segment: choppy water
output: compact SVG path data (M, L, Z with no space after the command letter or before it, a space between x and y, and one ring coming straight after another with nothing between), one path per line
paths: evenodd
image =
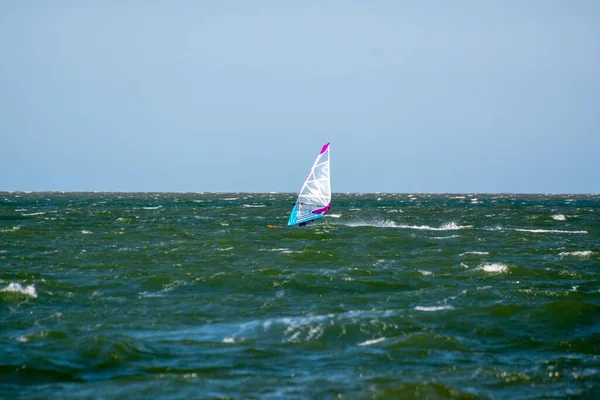
M267 224L285 224L294 200L292 194L190 194L0 193L0 398L334 398L357 399L414 398L600 398L600 196L506 195L334 194L332 213L318 224L304 228L268 229Z

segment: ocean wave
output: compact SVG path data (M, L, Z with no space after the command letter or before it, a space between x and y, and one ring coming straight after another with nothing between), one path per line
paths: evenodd
M4 229L0 229L0 232L4 232L17 231L21 229L21 226L17 225L17 226L2 228Z
M351 327L360 324L360 320L367 319L373 320L372 325L380 318L386 318L398 313L397 311L383 310L358 310L339 313L269 318L235 322L227 322L208 324L196 327L169 331L151 332L140 331L131 333L134 338L174 341L188 340L203 341L215 341L223 343L234 343L267 335L271 337L280 335L285 342L295 343L306 341L317 340L333 328L337 336Z
M560 230L550 229L526 229L516 228L513 230L521 232L542 233L556 233L577 234L587 234L588 232L583 230L577 231Z
M559 253L559 256L562 257L566 257L570 256L577 257L588 258L591 256L592 252L593 251L587 250L583 251L580 251L564 252Z
M418 230L441 231L448 231L465 229L469 229L473 227L472 225L459 225L454 222L450 222L446 223L439 227L434 227L426 225L416 225L398 224L393 221L384 220L382 221L375 221L371 222L367 221L351 222L344 224L344 225L352 227L360 227L365 226L383 228L413 229Z
M466 251L468 252L464 252L458 255L461 256L461 257L469 254L478 255L488 255L489 253L490 252L482 251Z
M485 263L487 264L482 264L478 269L482 270L489 273L504 273L508 271L508 266L504 264L498 263Z
M357 344L359 345L357 346L367 346L379 343L386 340L385 336L380 338L374 339L365 341Z
M414 309L418 311L431 312L439 311L444 310L451 310L455 308L449 305L444 305L442 306L416 306Z
M568 230L546 229L536 229L514 228L506 228L499 225L494 227L483 228L483 230L492 231L515 231L519 232L542 233L555 233L576 234L588 234L588 231L584 230Z
M561 214L554 214L556 215L552 215L552 219L559 221L565 221L566 219L565 215Z
M448 236L441 236L433 237L432 239L440 240L456 238L460 237L460 235L452 235Z
M17 293L36 298L38 297L34 284L23 287L20 283L17 283L11 282L8 286L3 289L0 289L1 292L6 292Z

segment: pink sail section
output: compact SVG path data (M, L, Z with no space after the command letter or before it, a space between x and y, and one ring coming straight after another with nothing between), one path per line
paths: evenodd
M328 143L324 145L320 153L321 154L325 153L327 150L329 146L329 143Z
M323 214L323 215L327 213L331 207L331 203L330 203L325 207L313 210L312 213L315 214Z

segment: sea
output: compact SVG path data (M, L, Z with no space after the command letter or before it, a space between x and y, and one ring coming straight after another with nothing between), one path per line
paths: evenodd
M293 193L116 193L0 192L0 399L582 399L600 399L600 195L442 194L334 193L330 213L309 227L286 227L296 197Z

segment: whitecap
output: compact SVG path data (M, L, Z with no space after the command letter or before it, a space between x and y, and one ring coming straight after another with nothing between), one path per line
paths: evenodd
M155 210L163 207L160 204L159 206L151 207L142 207L142 209L149 210Z
M230 344L235 343L235 339L231 337L225 337L227 338L223 338L222 342L225 343L226 343Z
M32 216L43 215L47 213L45 212L34 212L32 213L23 213L22 216Z
M355 227L365 226L387 228L412 229L419 230L442 231L456 230L467 229L472 228L472 225L458 225L454 222L449 222L444 224L440 227L434 227L426 225L416 225L396 224L394 221L385 220L381 221L374 221L372 222L368 221L350 222L345 225Z
M219 251L229 251L234 249L233 247L229 246L230 247L225 247L217 248L214 250Z
M25 287L18 283L11 282L8 286L3 289L0 290L1 291L6 292L10 292L19 293L32 297L37 298L37 293L35 288L33 284Z
M567 252L563 252L559 253L560 258L561 257L570 256L588 258L592 253L592 251L588 250L584 251L579 251Z
M468 254L481 255L488 255L489 253L490 252L482 251L469 251L462 253L458 256L464 256Z
M358 346L367 346L382 342L383 341L387 340L386 339L385 337L381 337L381 338L374 339L365 341L358 344Z
M295 253L301 253L304 251L294 251L288 248L274 248L270 249L261 249L258 251L266 251L275 252L279 252L283 254Z
M445 310L450 310L455 308L449 305L444 305L442 306L416 306L414 309L418 311L431 312Z
M487 264L483 264L478 268L486 272L493 273L503 273L508 271L508 266L504 264L498 263L491 263Z
M243 204L243 207L254 208L259 208L266 207L266 205L262 204Z
M93 232L85 230L83 230L79 233L84 234L93 234Z
M565 215L561 214L556 214L551 217L555 220L561 221L565 221L566 219Z
M423 270L419 270L419 271L422 275L427 276L433 275L434 274L430 271Z
M327 217L338 218L342 217L341 216L341 214L328 214Z
M574 231L558 230L538 229L515 229L515 231L523 232L540 233L556 233L577 234L586 234L589 232L585 231Z

